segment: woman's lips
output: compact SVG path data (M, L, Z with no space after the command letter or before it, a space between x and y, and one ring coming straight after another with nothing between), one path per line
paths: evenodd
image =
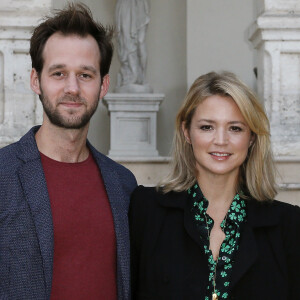
M210 152L209 154L211 155L213 159L220 161L223 161L229 159L229 158L232 154L231 153L223 152Z

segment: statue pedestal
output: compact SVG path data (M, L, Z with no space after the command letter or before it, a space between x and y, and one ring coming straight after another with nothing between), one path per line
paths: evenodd
M124 94L112 93L106 95L104 98L104 102L107 107L110 114L110 123L111 127L110 140L110 147L109 156L117 160L124 158L135 159L138 157L143 158L158 157L158 152L156 148L157 113L160 105L164 98L164 94Z

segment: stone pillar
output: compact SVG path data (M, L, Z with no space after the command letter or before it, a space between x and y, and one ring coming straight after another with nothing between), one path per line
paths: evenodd
M0 148L17 140L32 126L41 122L42 116L42 109L37 96L30 90L30 82L31 62L29 54L29 40L33 29L38 23L42 16L49 13L52 6L52 0L1 0L0 3Z
M300 157L300 4L299 0L256 0L259 15L256 21L251 27L249 31L249 37L258 53L257 70L258 68L258 79L257 83L259 96L263 99L267 113L270 119L273 148L276 156L296 156Z

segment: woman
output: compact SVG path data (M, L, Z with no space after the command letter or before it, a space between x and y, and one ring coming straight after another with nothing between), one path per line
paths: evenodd
M250 90L231 73L226 72L221 74L211 73L201 76L193 83L177 116L173 152L173 168L171 174L158 189L139 186L133 193L129 217L130 221L132 256L132 287L133 299L181 299L249 299L253 300L266 299L300 299L300 277L297 272L300 268L300 208L274 200L276 194L272 156L270 145L269 122L261 105Z

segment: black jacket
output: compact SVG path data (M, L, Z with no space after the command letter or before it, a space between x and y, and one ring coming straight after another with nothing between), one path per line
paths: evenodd
M151 188L140 186L133 192L129 216L131 239L132 276L132 289L133 299L174 300L204 299L205 291L208 284L208 264L200 238L187 205L187 193L181 193L171 192L164 195ZM253 200L247 200L247 221L242 230L239 249L236 255L231 279L229 299L270 300L300 299L300 207L276 201L260 202Z

